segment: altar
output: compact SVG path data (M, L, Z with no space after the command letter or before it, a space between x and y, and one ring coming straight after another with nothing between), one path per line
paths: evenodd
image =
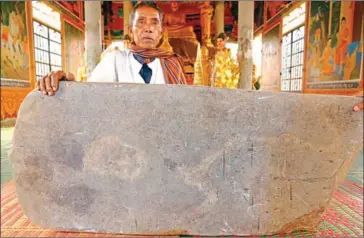
M165 13L163 23L165 32L160 47L161 48L171 51L182 56L184 60L185 72L186 72L188 84L193 84L196 76L200 78L203 77L201 71L212 71L211 67L208 66L213 59L214 51L214 46L212 43L212 36L217 34L214 19L213 21L214 7L215 3L208 1L201 2L197 1L181 2L173 1L171 2L157 2L158 5L162 10ZM232 22L233 17L231 14L231 9L226 8L224 14L228 23ZM200 69L196 69L196 63L201 64ZM204 85L208 86L210 84L205 82ZM199 58L198 54L202 54Z

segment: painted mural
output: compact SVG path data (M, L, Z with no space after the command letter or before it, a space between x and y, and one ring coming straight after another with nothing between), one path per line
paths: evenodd
M26 6L24 1L2 1L1 4L1 77L2 81L6 81L8 87L9 80L26 80L29 81L29 52L26 23Z
M352 88L358 88L361 70L362 47L363 49L362 39L353 39L354 2L350 1L335 1L331 2L321 1L311 1L309 28L307 63L308 72L307 75L307 88L316 89L329 89ZM361 26L354 26L361 29Z
M84 43L83 32L66 21L64 22L65 46L67 47L64 47L65 51L65 56L66 60L65 65L65 71L73 73L75 76L77 73L79 68L84 66Z

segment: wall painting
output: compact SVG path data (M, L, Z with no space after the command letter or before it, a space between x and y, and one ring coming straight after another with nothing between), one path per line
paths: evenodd
M307 50L307 67L306 80L308 89L354 89L360 87L361 61L362 61L363 43L362 34L354 34L354 13L359 14L354 11L354 1L312 1L310 10L308 43ZM362 29L361 25L361 21L355 23L355 29Z
M30 87L29 72L29 45L27 33L26 12L26 3L19 1L3 1L1 4L1 87Z

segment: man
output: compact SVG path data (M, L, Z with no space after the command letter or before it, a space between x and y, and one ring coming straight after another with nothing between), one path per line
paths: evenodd
M87 80L89 82L111 82L134 83L161 84L186 84L186 81L183 66L183 61L181 57L171 52L156 48L163 34L162 21L163 23L163 14L156 4L151 2L141 2L134 7L130 17L130 35L134 42L129 49L119 50L115 50L105 55ZM60 71L50 73L38 81L38 89L45 95L52 96L58 89L59 81L64 80L69 80L65 72Z

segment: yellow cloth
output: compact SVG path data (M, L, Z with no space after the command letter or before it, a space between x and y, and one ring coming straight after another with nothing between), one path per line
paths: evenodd
M86 82L87 80L87 70L86 66L81 66L83 67L79 67L77 70L77 72L76 81L81 82Z
M238 62L231 57L231 54L230 49L227 48L222 51L218 51L215 56L214 73L214 79L213 85L214 87L227 88L237 88L237 85L239 80L239 76L240 74Z

